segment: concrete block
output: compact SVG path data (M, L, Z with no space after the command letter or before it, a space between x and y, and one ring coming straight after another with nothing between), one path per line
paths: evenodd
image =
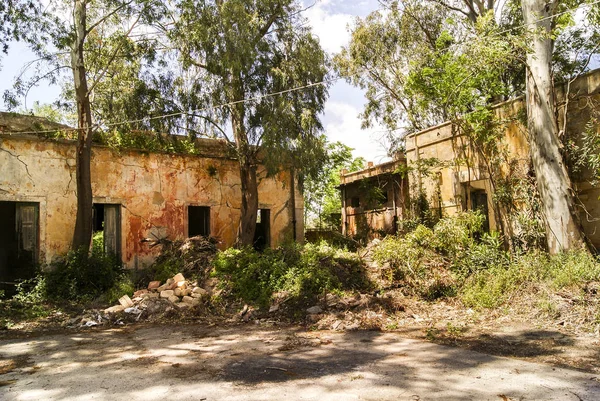
M134 304L128 295L125 295L120 298L119 299L119 303L126 308L131 307L134 305Z
M161 283L160 281L151 281L148 285L148 290L158 289L160 287Z

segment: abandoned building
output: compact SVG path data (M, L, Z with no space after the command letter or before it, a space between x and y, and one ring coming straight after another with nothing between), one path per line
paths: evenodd
M342 234L360 239L368 240L396 232L398 221L405 217L405 200L408 193L407 181L403 178L399 171L399 167L406 164L405 158L399 157L395 160L377 165L369 162L367 168L359 171L353 172L342 171L339 188L341 192L342 206Z
M91 159L94 231L103 233L105 251L117 254L128 268L142 268L153 261L160 247L151 248L147 240L169 239L173 240L198 235L209 235L218 239L220 248L231 247L235 242L240 216L241 192L238 161L228 153L226 143L218 140L200 139L197 144L200 154L191 155L128 149L117 150L104 146L93 146ZM46 119L0 112L0 281L9 282L24 277L33 264L48 263L69 250L74 229L76 201L75 174L75 142L62 139L47 139L43 136L21 132L39 131L52 125ZM288 239L303 240L303 198L289 171L283 171L272 177L267 177L264 168L259 167L259 208L256 239L258 247L275 246ZM26 117L27 125L21 122Z
M407 172L408 183L397 184L399 188L406 188L411 202L423 195L431 211L439 217L452 215L460 211L479 210L486 216L486 228L492 231L507 230L513 235L520 231L517 215L529 201L513 187L533 176L523 113L525 106L522 97L493 106L493 110L499 124L493 128L498 131L493 158L483 152L481 145L471 141L458 124L447 122L407 136L405 143L406 164L402 170ZM600 133L598 124L591 127L589 122L600 113L600 70L594 70L579 77L567 86L557 87L557 102L561 131L572 143L581 144L582 134L590 128ZM362 182L366 180L373 181L392 176L390 170L399 170L386 163L359 172L342 175L342 198L344 202L342 213L346 215L342 228L347 235L356 236L365 231L395 232L394 220L377 215L375 210L371 219L362 219L367 225L356 224L355 215L362 212L359 196ZM600 250L600 231L597 226L600 221L600 188L589 183L589 172L580 172L572 176L573 184L579 207L579 217L585 233L592 245ZM506 196L507 188L513 194L512 205L503 207L500 197ZM565 108L568 117L565 123ZM400 216L404 210L398 210Z

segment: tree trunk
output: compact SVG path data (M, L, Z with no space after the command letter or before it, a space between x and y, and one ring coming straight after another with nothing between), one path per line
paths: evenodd
M233 106L231 114L232 128L234 135L240 168L241 192L241 212L237 243L241 246L252 246L254 242L258 209L258 194L257 173L256 166L252 158L253 150L248 142L248 139L244 124L244 105L240 103ZM236 86L235 83L231 86Z
M548 249L552 254L582 246L582 234L575 218L573 197L571 191L571 183L561 156L557 122L555 111L554 92L551 74L551 67L553 44L550 34L552 26L552 15L556 9L557 1L535 0L522 0L522 7L525 25L532 31L531 50L527 55L526 100L528 121L529 141L531 149L531 155L539 192L541 197L546 228Z
M74 0L73 21L75 29L75 36L71 51L71 65L73 72L76 103L78 119L78 136L76 150L76 174L77 206L76 219L72 245L72 249L89 249L92 236L92 213L93 203L91 183L91 170L90 166L92 138L92 120L83 50L86 34L86 14L87 0Z

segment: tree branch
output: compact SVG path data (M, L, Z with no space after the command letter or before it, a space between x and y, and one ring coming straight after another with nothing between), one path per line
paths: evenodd
M88 95L93 92L94 89L107 72L110 66L115 59L122 46L122 42L115 50L110 58L107 63L105 69L101 72L99 77L96 79L94 81L88 90ZM141 17L141 14L132 25L128 31L125 35L125 38L127 38L139 21Z
M126 3L123 4L107 14L95 23L84 32L86 36L98 26L104 22L109 18L114 15L119 11L131 4L135 0L131 0Z

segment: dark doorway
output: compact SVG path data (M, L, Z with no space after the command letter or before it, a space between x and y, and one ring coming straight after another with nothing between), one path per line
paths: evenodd
M99 247L103 253L120 258L121 244L121 226L120 205L116 204L103 204L95 203L93 206L93 220L94 242L94 247Z
M487 193L483 190L475 190L471 192L471 203L473 211L480 211L483 215L485 219L484 221L483 228L484 232L489 232L489 221L488 198Z
M259 209L257 215L257 221L254 239L254 248L257 250L263 250L270 247L270 209Z
M14 286L19 280L32 278L35 274L39 250L38 242L39 232L39 203L11 202L0 202L0 290L11 296L14 292Z
M210 207L196 206L188 206L188 237L199 236L210 236Z

